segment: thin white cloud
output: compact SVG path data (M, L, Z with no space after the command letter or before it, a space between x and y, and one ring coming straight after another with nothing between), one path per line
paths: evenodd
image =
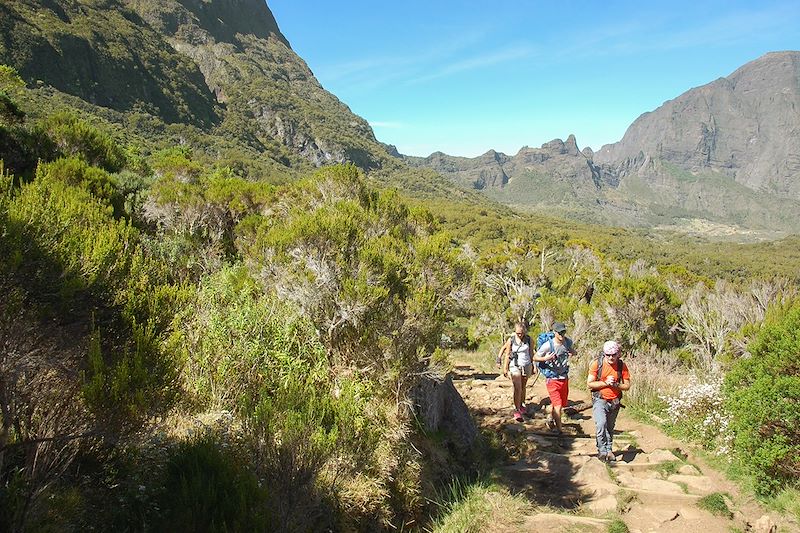
M532 56L535 51L531 45L524 44L492 50L492 46L485 44L494 40L487 29L468 32L461 31L450 39L443 39L434 43L420 43L419 47L405 55L389 55L345 62L321 67L317 71L317 75L325 84L329 83L347 87L348 90L369 91L391 84L418 84L468 71L475 70Z
M521 45L513 47L499 50L491 53L478 55L451 63L437 69L432 73L409 80L407 84L414 84L421 83L467 71L482 69L499 64L531 57L535 52L534 48L528 45Z
M585 58L627 55L709 46L729 46L772 33L785 33L785 29L796 27L800 12L797 4L785 3L776 5L756 7L724 14L714 18L697 18L688 26L682 17L651 13L646 24L636 22L622 24L616 27L607 27L598 33L586 35L576 35L568 40L571 44L559 53L547 55L552 61L566 56ZM682 29L675 30L676 25Z

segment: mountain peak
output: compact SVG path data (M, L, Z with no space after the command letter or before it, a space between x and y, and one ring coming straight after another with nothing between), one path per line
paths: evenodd
M628 173L636 161L662 161L692 174L713 173L725 176L731 181L757 191L762 190L774 191L783 197L800 198L800 182L797 178L800 167L800 132L796 129L800 120L800 51L781 51L767 54L742 66L730 75L689 91L665 103L653 112L643 114L629 127L621 141L604 147L595 154L595 162L618 168L625 166Z
M181 29L200 28L207 32L218 42L241 45L241 36L250 36L262 39L276 38L289 48L289 42L280 31L273 15L264 0L216 0L212 2L201 0L124 0L127 4L153 26L168 34L177 34Z

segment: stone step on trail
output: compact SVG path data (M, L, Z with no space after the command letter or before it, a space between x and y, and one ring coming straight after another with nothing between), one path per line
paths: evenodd
M638 506L624 516L624 520L629 526L630 533L686 533L698 531L698 521L709 516L688 506L682 507L671 507L667 508L655 506ZM702 520L702 533L731 533L731 527L730 523Z
M611 522L607 519L554 513L539 513L534 515L526 517L525 521L517 531L532 531L544 533L561 533L566 531L595 532L606 532Z
M565 435L555 436L545 428L544 419L550 410L544 382L530 383L526 400L531 417L518 424L512 420L511 381L503 377L487 374L471 379L466 375L455 383L476 419L485 431L496 432L517 462L498 469L497 473L512 493L524 495L534 504L543 505L546 512L513 518L508 524L496 524L492 531L591 531L606 532L612 521L609 517L617 515L625 522L632 533L650 531L684 533L699 531L703 533L728 532L733 528L745 531L750 520L743 513L732 520L714 515L697 507L697 500L709 492L731 490L714 481L713 470L707 476L686 461L686 455L679 449L680 443L632 419L622 412L614 440L616 462L606 464L596 457L590 396L580 386L570 388L571 405L564 410ZM548 509L571 511L578 515L549 512ZM476 372L464 366L462 370Z

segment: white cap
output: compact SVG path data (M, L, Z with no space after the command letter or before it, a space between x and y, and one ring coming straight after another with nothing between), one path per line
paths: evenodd
M617 342L613 340L608 340L610 341L605 342L603 346L603 350L604 354L609 355L617 354L620 350L620 346Z

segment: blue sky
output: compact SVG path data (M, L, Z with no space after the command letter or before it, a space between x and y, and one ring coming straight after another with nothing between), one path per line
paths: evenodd
M269 6L294 50L304 58L323 86L371 123L379 140L396 145L401 153L426 156L437 150L453 155L476 156L492 148L513 155L524 145L534 146L575 133L580 147L590 146L594 149L620 139L633 119L687 90L731 73L738 67L772 50L800 50L800 2L791 0L748 2L726 1L661 2L496 0L492 2L436 0L371 1L267 0Z

